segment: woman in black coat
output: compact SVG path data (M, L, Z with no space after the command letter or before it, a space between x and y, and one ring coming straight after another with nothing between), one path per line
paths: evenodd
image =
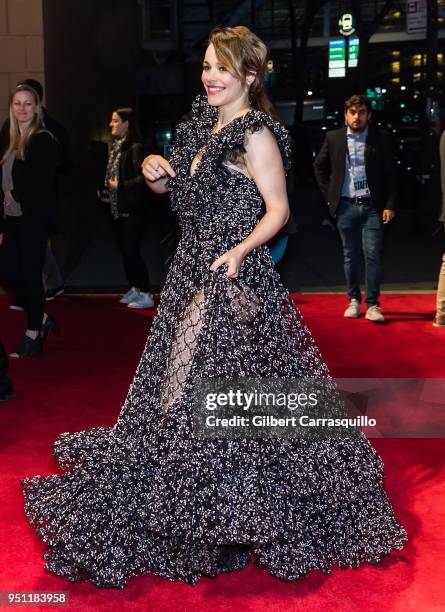
M59 331L56 322L43 311L45 302L42 273L49 231L54 219L57 158L57 144L53 136L43 125L40 100L36 91L28 85L19 85L12 94L10 102L10 124L9 145L2 155L0 163L1 176L0 191L3 203L3 209L0 215L0 236L1 280L21 298L27 315L27 325L25 333L15 353L10 357L23 358L40 353L49 330Z
M131 308L150 308L154 305L153 296L150 292L148 271L140 252L147 224L148 202L151 196L141 172L141 165L147 153L146 147L142 145L134 111L130 108L121 108L113 111L110 125L113 141L110 150L105 179L105 201L109 202L113 225L113 232L120 251L129 288L119 301Z

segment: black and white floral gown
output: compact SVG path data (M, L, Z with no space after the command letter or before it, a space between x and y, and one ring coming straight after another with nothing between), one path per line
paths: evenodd
M290 152L287 130L261 111L251 111L227 125L217 134L211 133L217 117L202 95L194 101L192 119L178 127L171 163L178 175L170 183L172 208L178 213L183 232L143 354L116 426L60 435L53 447L64 474L23 479L26 516L46 545L46 569L70 580L88 580L100 587L123 587L128 577L150 573L194 584L200 578L243 568L253 556L276 577L293 580L316 568L328 573L333 564L348 567L379 560L393 549L402 549L407 535L397 521L382 485L383 467L380 457L362 434L356 438L283 441L263 438L205 439L195 436L192 424L194 386L199 379L236 376L256 378L329 378L329 373L308 330L279 280L267 247L259 247L246 256L237 281L227 279L224 267L213 273L208 269L214 260L244 239L254 228L265 206L254 181L242 172L238 162L248 135L266 127L273 132L288 168ZM190 164L198 154L200 160L192 177Z

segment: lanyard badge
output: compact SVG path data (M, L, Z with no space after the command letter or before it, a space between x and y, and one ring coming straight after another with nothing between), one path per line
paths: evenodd
M369 197L370 195L366 172L366 168L364 164L356 164L357 158L356 145L355 140L352 140L354 149L354 164L352 164L350 155L349 146L350 139L347 140L347 153L348 169L354 189L354 196L358 198L363 197Z

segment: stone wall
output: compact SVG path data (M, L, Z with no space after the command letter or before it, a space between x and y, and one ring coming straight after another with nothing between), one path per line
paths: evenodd
M38 80L45 86L44 47L42 0L0 0L0 119L1 123L8 116L8 105L9 95L19 80L26 78L34 78Z

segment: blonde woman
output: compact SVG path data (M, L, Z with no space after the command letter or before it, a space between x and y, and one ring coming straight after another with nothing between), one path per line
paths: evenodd
M222 384L227 396L234 379L272 379L283 383L303 377L322 380L329 389L334 384L310 334L281 283L265 243L285 224L289 214L285 177L290 158L289 135L276 117L262 84L268 50L260 39L244 26L213 31L204 59L202 81L206 92L195 100L191 120L179 126L171 162L157 155L148 156L142 167L150 188L159 193L170 189L171 201L180 218L183 233L162 294L159 309L126 402L114 427L61 435L54 446L65 475L39 476L23 480L27 516L49 547L45 555L48 571L72 580L86 579L101 587L123 587L127 577L148 572L194 584L201 578L243 568L253 556L276 577L293 580L316 568L328 573L332 565L355 566L366 561L375 562L404 544L407 535L396 519L382 486L382 463L363 434L311 440L257 434L252 426L232 437L221 429L214 438L206 427L209 411L195 395L201 381L207 381L209 393ZM343 415L332 396L332 411Z
M42 352L43 342L50 330L57 331L58 327L55 321L44 312L44 292L42 280L42 272L50 226L54 216L57 155L57 145L53 136L43 126L41 103L37 93L30 85L22 84L12 93L10 101L10 124L9 145L1 158L0 169L3 210L0 216L0 239L1 277L23 304L27 315L27 326L23 337L16 351L10 355L14 358L25 358Z

